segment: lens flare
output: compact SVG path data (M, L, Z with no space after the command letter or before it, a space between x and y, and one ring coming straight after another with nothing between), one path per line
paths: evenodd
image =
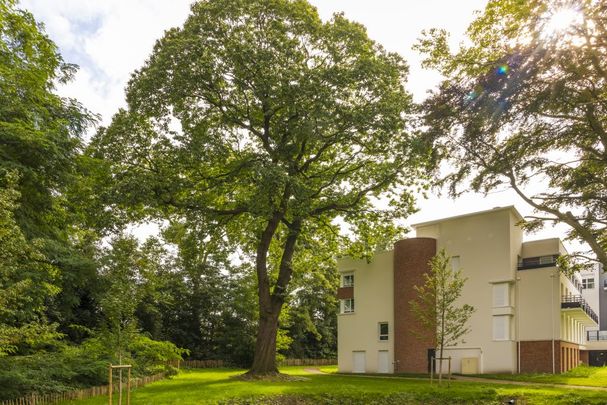
M547 21L544 27L543 26L543 31L546 36L552 36L560 33L567 30L572 26L580 22L583 16L576 10L572 8L562 8L555 11L547 16Z
M510 68L506 65L500 65L497 69L497 73L500 75L506 75L508 73L509 69Z

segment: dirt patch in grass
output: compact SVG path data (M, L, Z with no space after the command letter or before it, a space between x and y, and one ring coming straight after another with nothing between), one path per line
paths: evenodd
M255 374L243 373L245 374L235 375L230 378L242 381L258 382L260 381L275 382L290 382L305 381L309 381L309 378L298 376L280 373Z

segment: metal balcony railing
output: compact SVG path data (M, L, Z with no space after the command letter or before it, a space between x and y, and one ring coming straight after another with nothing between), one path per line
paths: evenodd
M593 331L587 331L587 341L607 341L607 330L595 330Z
M561 304L561 308L580 308L592 319L598 324L598 317L596 313L592 309L582 297L581 295L567 295L562 297Z

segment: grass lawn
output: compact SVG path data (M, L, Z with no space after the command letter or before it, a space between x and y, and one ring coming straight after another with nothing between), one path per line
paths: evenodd
M524 399L526 404L607 404L607 392L533 386L512 386L487 383L452 382L450 387L430 385L428 381L409 379L352 376L335 374L311 374L305 371L305 367L284 367L282 372L295 376L304 377L305 381L271 382L261 381L247 382L231 378L244 371L233 369L202 369L186 370L169 380L164 380L133 391L131 399L134 405L151 404L194 404L213 403L236 404L389 404L467 404L474 403L499 404L511 398ZM103 396L80 401L68 401L63 404L91 405L107 404L107 397ZM330 367L320 367L326 371L336 371Z
M520 375L504 374L478 375L478 377L507 380L533 382L541 383L562 384L588 386L607 387L607 367L591 367L582 365L566 373L553 375L554 374L518 374Z

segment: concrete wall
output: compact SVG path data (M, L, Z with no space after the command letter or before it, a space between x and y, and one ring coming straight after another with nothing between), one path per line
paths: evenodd
M602 286L600 283L599 266L594 266L588 270L584 270L580 271L579 275L580 279L587 279L592 278L594 281L594 288L582 290L582 296L595 312L599 315L600 309L599 295L602 290Z
M393 252L389 251L376 254L370 264L363 260L342 259L338 263L340 274L354 272L354 285L353 289L355 306L355 313L338 315L338 367L340 372L353 372L353 351L365 351L366 372L377 372L379 351L387 350L389 354L389 372L393 372L394 346L393 277ZM389 322L389 341L383 341L379 340L379 322Z
M599 283L597 292L599 296L599 324L600 330L607 330L607 288L605 287L605 283L607 279L607 273L603 271L602 265L600 266L598 271L599 275Z
M523 270L518 271L519 311L517 311L519 327L518 337L522 341L542 341L560 338L561 303L560 298L560 277L556 267L548 267Z
M463 337L464 342L448 350L445 356L452 356L452 371L459 373L462 359L476 356L479 366L479 373L516 372L516 353L514 311L515 297L513 286L516 274L517 259L520 252L520 241L522 237L522 231L516 224L521 218L512 208L501 208L475 214L442 220L435 223L420 224L416 229L418 237L437 237L438 249L444 248L450 256L458 256L464 276L468 278L459 301L471 305L476 309L469 322L471 331ZM493 320L494 316L505 316L509 318L510 334L506 340L493 340ZM507 283L509 291L509 304L501 307L493 307L493 286L499 283Z

